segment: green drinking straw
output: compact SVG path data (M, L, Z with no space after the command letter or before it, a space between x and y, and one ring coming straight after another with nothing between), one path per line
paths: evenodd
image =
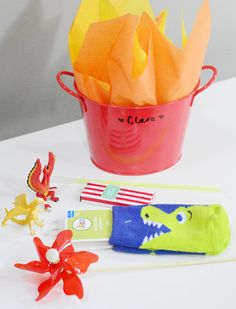
M59 177L54 177L53 181L59 183L63 183L86 184L92 182L104 184L110 184L120 186L132 187L143 188L148 188L152 189L154 188L158 189L175 190L195 191L212 192L221 192L220 188L216 187L195 186L189 185L168 184L148 183L137 182L127 181L117 181L101 179L89 179L81 178Z

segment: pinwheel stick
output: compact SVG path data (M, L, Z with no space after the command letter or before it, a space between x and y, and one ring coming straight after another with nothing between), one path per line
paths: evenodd
M162 264L158 263L151 263L138 265L120 266L103 267L95 268L91 269L91 272L121 272L134 271L138 271L156 269L176 268L181 267L186 267L204 265L219 264L236 262L236 257L232 257L234 258L230 258L212 259L207 259L192 261L187 262L169 263Z

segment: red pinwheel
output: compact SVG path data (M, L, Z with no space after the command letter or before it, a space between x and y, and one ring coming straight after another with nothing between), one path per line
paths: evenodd
M34 238L34 242L39 256L40 261L33 261L26 264L14 264L17 268L42 274L48 272L50 273L50 277L39 285L38 290L39 294L36 300L37 302L47 295L52 288L62 279L63 281L63 290L66 295L75 295L79 298L83 298L83 287L81 281L78 276L78 274L85 273L91 263L97 262L98 256L92 253L84 251L75 252L71 242L72 234L71 230L64 230L57 235L56 239L51 247L44 245L41 240L37 237Z

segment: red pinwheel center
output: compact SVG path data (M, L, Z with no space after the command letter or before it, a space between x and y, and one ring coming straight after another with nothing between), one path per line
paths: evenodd
M59 251L57 249L51 248L49 249L48 249L46 253L46 257L47 261L53 264L56 264L60 262L60 258Z

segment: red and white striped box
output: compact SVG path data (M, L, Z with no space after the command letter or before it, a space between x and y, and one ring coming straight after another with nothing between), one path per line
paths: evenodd
M90 202L91 203L102 204L108 206L119 206L142 205L147 205L152 203L156 193L151 192L147 192L138 190L133 190L128 188L115 186L113 185L108 185L88 182L82 192L80 197L80 201Z

